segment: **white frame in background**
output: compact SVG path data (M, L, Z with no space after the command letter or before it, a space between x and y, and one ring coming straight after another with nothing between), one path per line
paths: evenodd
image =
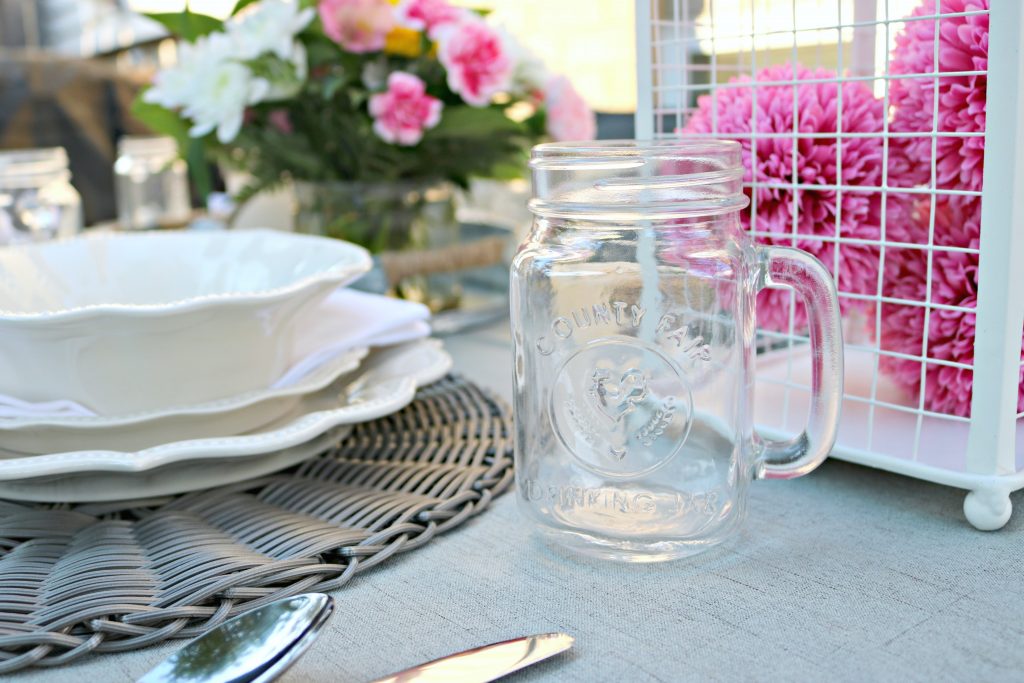
M1019 0L991 0L987 116L984 159L985 181L981 195L983 206L979 256L981 268L976 315L976 338L972 408L963 470L939 467L912 459L837 444L833 457L968 491L963 507L968 521L980 530L999 530L1011 516L1010 492L1024 488L1024 468L1018 470L1018 422L1024 425L1024 414L1016 413L1024 307L1024 50L1024 3ZM658 131L655 122L667 109L656 106L656 83L663 91L685 93L688 70L682 45L656 45L653 36L657 7L671 5L676 37L691 28L681 19L687 0L636 0L637 85L636 138L671 137L671 131ZM891 25L900 23L901 16L889 16L888 0L855 0L852 20L825 29L865 28L884 30L887 44ZM677 83L668 84L657 78L665 52ZM751 69L756 71L755 26L750 22ZM796 10L796 0L778 3L779 11ZM886 104L888 100L888 57L883 74L875 77L886 82ZM924 409L917 410L916 452ZM712 48L709 67L714 81L717 54ZM684 105L676 101L672 114L684 115ZM854 57L871 53L854 45ZM796 28L793 32L793 57L797 52ZM767 429L767 435L784 436L782 431ZM841 13L844 0L818 0L837 3ZM840 51L840 79L845 79ZM875 20L873 4L883 18Z

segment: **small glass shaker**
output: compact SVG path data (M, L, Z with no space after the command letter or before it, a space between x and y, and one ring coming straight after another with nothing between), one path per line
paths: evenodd
M42 241L72 236L81 230L83 221L80 196L71 184L67 152L61 147L0 151L0 245Z
M125 136L119 141L117 158L114 165L118 218L120 228L128 230L139 230L186 223L191 218L191 204L189 192L186 163L179 157L176 142L168 137Z

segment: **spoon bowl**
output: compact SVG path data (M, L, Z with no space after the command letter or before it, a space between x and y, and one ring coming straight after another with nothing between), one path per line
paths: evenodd
M139 679L139 683L265 683L278 678L312 644L333 611L333 599L323 594L309 593L282 599L233 617L190 642Z

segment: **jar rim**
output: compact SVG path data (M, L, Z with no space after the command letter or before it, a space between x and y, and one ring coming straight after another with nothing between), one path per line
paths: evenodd
M40 172L68 168L68 156L64 147L56 146L43 148L27 148L0 150L0 173L9 169L24 173Z
M699 138L674 138L654 140L612 140L544 143L533 148L530 164L534 182L534 197L529 204L531 211L541 216L583 220L651 220L718 215L742 210L750 203L744 191L742 147L737 141Z
M165 136L139 135L124 135L117 141L118 156L155 156L177 158L179 152L177 142L173 137Z
M61 146L54 147L0 150L0 187L24 187L35 186L57 179L70 179L67 151Z
M668 152L676 151L670 157L682 155L691 156L699 152L727 155L739 155L742 148L739 142L732 140L700 138L672 138L670 139L619 139L551 142L538 144L532 148L532 157L536 159L559 155L570 154L578 155L589 153L595 156L614 156L637 155L649 158L653 156L661 157Z

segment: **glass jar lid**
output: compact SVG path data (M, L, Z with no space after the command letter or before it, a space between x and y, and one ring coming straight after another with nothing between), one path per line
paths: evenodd
M530 164L535 196L530 202L530 209L539 216L583 220L613 221L654 220L715 215L742 210L750 203L742 188L743 172L741 146L736 141L714 140L679 140L650 141L619 140L541 144L533 148Z
M118 142L118 156L144 157L149 158L154 157L166 161L174 160L178 155L178 149L176 141L172 137L160 136L122 136Z
M0 187L36 187L57 180L70 178L67 153L63 147L52 147L50 148L24 149L0 151Z

